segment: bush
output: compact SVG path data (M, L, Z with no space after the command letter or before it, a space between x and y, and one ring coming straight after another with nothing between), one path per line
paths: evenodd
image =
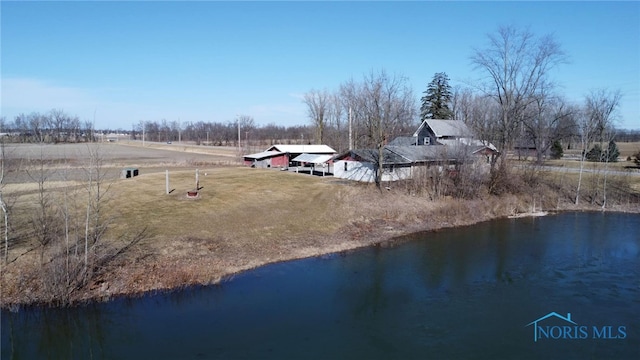
M617 162L620 152L615 141L611 140L608 145L607 151L603 151L602 147L596 143L590 151L586 153L585 157L588 161L597 162Z
M552 145L550 151L550 155L552 159L561 159L563 156L563 148L560 142L561 141L556 140Z
M586 160L589 161L596 162L600 162L602 157L602 149L600 145L599 144L595 144L592 149L587 152L585 156Z

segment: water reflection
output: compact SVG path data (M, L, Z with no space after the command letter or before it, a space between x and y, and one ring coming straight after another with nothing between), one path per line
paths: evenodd
M32 310L2 314L2 359L72 358L182 358L306 358L457 358L640 358L640 254L639 215L574 213L540 218L494 221L471 227L412 235L409 242L390 248L375 247L348 254L276 264L243 274L225 284L65 310ZM534 343L528 323L552 311L571 314L583 324L622 324L627 326L628 338L623 340L553 341Z

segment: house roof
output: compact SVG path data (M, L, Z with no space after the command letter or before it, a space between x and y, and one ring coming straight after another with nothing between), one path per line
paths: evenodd
M293 161L309 163L318 164L326 163L328 161L334 157L331 155L323 155L309 154L305 153L298 156L291 160Z
M454 159L454 154L450 154L445 147L441 146L386 146L391 151L407 160L411 163L429 162L443 160L449 160Z
M284 152L276 151L264 151L266 152L262 152L253 154L244 155L244 158L253 159L262 159L266 158L280 155L284 154Z
M446 147L440 146L413 146L415 145L402 146L386 145L383 150L383 165L399 165L439 161L446 160L455 160L455 152L448 153ZM358 150L352 150L337 157L338 160L349 156L356 159L376 163L378 154L376 149L360 149Z
M465 138L460 138L458 139L439 139L438 142L440 144L452 147L462 145L468 146L472 148L474 153L479 150L487 148L495 152L498 152L497 148L491 143L482 141L477 139Z
M471 132L464 122L460 120L451 120L431 119L427 119L423 121L423 122L413 135L414 136L418 136L420 132L424 127L428 126L432 130L436 137L454 136L457 137L467 137L471 136Z
M378 158L378 153L377 149L353 149L337 156L334 160L339 160L348 157L361 161L376 163ZM409 160L389 150L387 146L383 150L383 164L408 164L411 162Z
M397 137L391 141L390 141L388 145L395 146L415 146L418 140L419 139L415 136L399 136L401 137Z
M297 153L304 154L302 153L317 154L334 154L337 152L330 147L326 145L273 145L266 151L278 151L290 153Z

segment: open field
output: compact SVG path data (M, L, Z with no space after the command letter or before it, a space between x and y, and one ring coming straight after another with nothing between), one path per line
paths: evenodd
M240 161L234 148L218 148L198 146L174 145L146 142L144 148L141 142L123 142L116 143L80 144L5 144L5 156L9 165L5 180L6 184L16 184L34 181L28 175L27 170L36 168L40 163L44 163L50 176L47 180L54 181L83 180L90 161L90 153L97 150L107 172L107 178L111 180L119 179L122 168L133 167L139 168L141 174L161 172L168 168L191 168L207 166L217 166L238 165Z
M529 193L520 197L507 194L499 197L484 195L474 200L429 200L398 184L391 184L389 190L378 191L375 186L337 181L330 177L319 177L269 169L258 169L236 166L232 148L211 149L211 155L153 147L107 143L98 148L109 175L105 180L106 193L104 218L109 223L104 237L106 245L119 249L123 240L145 230L142 240L97 275L88 286L73 294L72 300L96 299L160 289L170 289L195 284L215 283L235 273L267 263L343 251L380 243L399 235L425 230L464 225L533 210L585 209L588 205L577 208L568 203L569 198L559 198L553 193ZM8 174L2 196L13 203L14 232L29 228L39 200L37 173L43 169L47 174L46 187L52 209L70 203L78 205L80 222L86 205L85 168L90 158L87 145L30 145L8 147L7 158L18 168ZM9 264L2 267L2 305L46 301L39 278L38 257L42 253L54 255L56 244L50 244L44 252L37 242L22 236L9 249ZM140 176L128 179L119 179L120 168L139 166ZM549 173L564 187L575 180L575 174ZM195 169L199 170L199 192L197 198L187 198L186 192L195 189ZM165 169L170 172L170 195L165 190Z

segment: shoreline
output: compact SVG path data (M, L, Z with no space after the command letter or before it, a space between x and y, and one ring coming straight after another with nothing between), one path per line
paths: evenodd
M604 211L598 207L586 204L577 206L569 204L553 210L539 211L531 213L524 212L510 215L505 212L501 212L472 218L459 218L452 222L422 223L415 223L408 226L402 226L393 222L382 220L381 225L369 229L360 235L365 239L352 240L353 234L337 231L330 237L334 239L333 243L319 246L296 248L287 253L283 253L276 257L264 257L217 274L210 273L207 281L197 280L189 280L170 286L154 286L153 281L141 283L138 289L113 289L109 281L96 282L92 287L66 305L56 305L54 301L48 302L8 302L2 301L0 308L4 311L18 312L24 309L41 309L84 306L122 299L133 299L185 290L199 287L221 285L228 281L232 281L234 277L245 272L264 266L278 263L339 254L344 254L371 246L388 247L396 246L406 242L399 239L415 234L471 226L484 222L502 219L517 219L553 215L569 212L611 212L640 214L640 208L613 207ZM455 201L440 208L447 211L447 207L463 206L466 201ZM369 219L373 221L382 219Z

